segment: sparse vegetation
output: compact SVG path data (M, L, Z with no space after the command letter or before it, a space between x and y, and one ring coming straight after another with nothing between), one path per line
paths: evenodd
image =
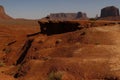
M90 18L89 20L92 21L96 21L98 19L94 18Z
M11 48L4 48L3 51L7 54L11 52Z
M41 57L41 59L45 61L51 59L51 57Z
M6 64L2 61L0 61L0 67L6 66L4 65Z
M62 74L59 72L51 72L48 77L48 80L62 80Z

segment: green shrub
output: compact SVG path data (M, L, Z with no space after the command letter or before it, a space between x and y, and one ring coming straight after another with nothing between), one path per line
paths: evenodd
M0 67L6 66L4 65L6 64L2 61L0 61Z
M94 18L90 18L89 20L92 21L96 21L98 19Z
M48 80L62 80L62 74L59 72L51 72L49 75L49 76Z

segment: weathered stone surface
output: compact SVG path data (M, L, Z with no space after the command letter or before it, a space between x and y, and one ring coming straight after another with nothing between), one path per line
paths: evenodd
M115 16L119 16L119 9L113 6L110 6L106 7L102 9L101 10L101 17L108 17Z
M38 21L38 22L40 25L40 29L42 34L52 35L55 34L59 34L69 32L75 31L81 29L80 26L80 24L76 22L72 22L74 23L67 21L58 21L56 22L52 21L44 22Z

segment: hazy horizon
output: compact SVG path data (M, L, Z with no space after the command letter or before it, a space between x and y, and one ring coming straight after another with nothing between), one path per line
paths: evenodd
M95 17L97 14L100 15L100 10L105 7L108 6L117 6L115 7L120 8L120 0L98 0L100 1L94 0L71 0L67 1L63 0L50 0L52 1L48 0L28 0L30 1L26 0L0 0L0 5L2 5L4 7L7 14L14 18L18 18L35 19L39 19L48 15L51 13L73 13L80 12L78 11L84 12L86 13L88 17Z

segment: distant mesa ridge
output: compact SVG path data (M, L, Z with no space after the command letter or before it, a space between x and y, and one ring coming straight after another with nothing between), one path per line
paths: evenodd
M52 13L49 15L47 17L52 20L71 20L78 19L81 20L79 19L86 20L88 19L87 14L82 12L77 12L79 13Z
M0 19L5 19L5 20L9 19L13 19L13 18L6 14L3 6L1 4L0 6Z
M89 17L88 19L87 14L80 11L81 12L73 13L52 13L46 17L45 17L40 20L45 20L43 19L47 20L45 19L56 20L89 20ZM114 6L108 6L103 8L102 7L100 17L99 17L95 19L102 20L113 20L117 21L120 20L120 17L119 8L118 8ZM0 7L0 19L7 20L8 20L15 19L13 18L6 14L6 13L3 6L1 4Z
M100 15L101 18L106 17L112 17L119 16L119 8L118 8L114 6L109 6L107 7L106 7L102 9L101 10L101 17Z

